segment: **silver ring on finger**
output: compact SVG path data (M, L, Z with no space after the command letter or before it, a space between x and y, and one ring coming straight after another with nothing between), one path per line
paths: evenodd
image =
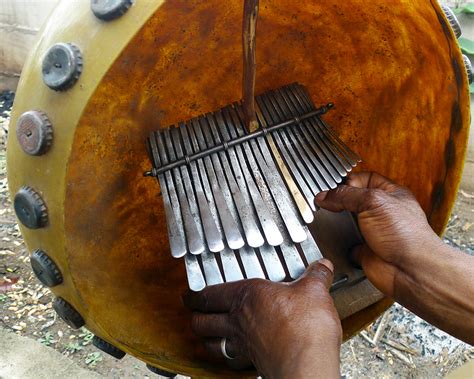
M226 348L227 338L223 337L220 343L221 351L223 355L226 359L231 360L235 359L235 357L232 357L228 355Z

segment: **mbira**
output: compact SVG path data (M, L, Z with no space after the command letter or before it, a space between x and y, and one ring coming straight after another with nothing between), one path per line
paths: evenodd
M307 225L314 221L315 197L319 192L336 188L360 160L359 156L346 146L322 117L334 106L330 103L318 108L312 102L304 86L296 83L256 96L256 111L260 129L253 132L246 131L241 103L234 103L215 112L202 115L152 133L147 141L153 168L145 175L158 177L165 209L171 253L176 258L184 258L189 285L192 290L200 290L206 286L248 278L260 278L278 281L297 279L308 265L323 257Z

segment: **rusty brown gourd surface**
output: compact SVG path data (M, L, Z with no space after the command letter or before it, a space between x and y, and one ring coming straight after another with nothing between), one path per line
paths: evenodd
M191 333L189 312L183 306L180 297L187 286L183 261L173 259L169 251L165 217L158 186L141 175L150 165L143 142L150 131L216 109L241 98L242 83L242 1L138 0L123 18L107 23L94 19L86 3L72 9L64 0L51 16L23 73L12 117L12 126L24 111L38 108L48 113L56 135L50 152L42 157L26 157L11 132L8 143L9 184L12 195L24 184L36 188L47 202L50 224L42 230L21 229L30 250L41 248L48 251L62 271L65 281L52 291L69 301L87 321L87 328L130 354L166 370L196 376L234 375L222 364L209 362L200 341ZM256 88L257 94L296 81L307 87L316 105L334 101L337 108L325 117L342 139L365 159L361 168L377 171L409 187L421 203L433 228L440 234L448 218L459 182L467 143L469 116L469 97L462 59L457 43L437 2L421 0L410 1L380 0L317 1L261 0L259 10ZM40 73L42 55L52 43L65 40L76 43L84 54L84 70L78 83L69 91L57 94L43 85ZM391 302L386 299L342 321L346 338L377 317Z

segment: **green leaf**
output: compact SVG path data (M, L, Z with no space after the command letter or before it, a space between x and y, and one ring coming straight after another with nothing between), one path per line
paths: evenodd
M474 55L474 41L463 37L460 37L459 40L458 39L461 49L465 54Z
M470 93L473 94L474 94L474 83L472 83L471 85L470 83L469 90L470 88Z
M80 336L79 337L83 339L82 345L85 346L91 343L94 336L94 334L86 329L87 328L82 327L81 329L82 333L78 335Z
M66 350L72 353L75 353L79 351L85 349L77 342L72 342L67 345Z
M100 352L95 352L93 353L89 353L86 358L85 362L89 367L94 368L97 364L98 363L102 361L102 356Z
M45 332L41 338L39 338L39 342L44 345L49 346L53 343L55 343L56 342L53 337L53 336L50 332Z
M454 8L453 9L454 13L457 14L462 14L460 13L469 14L474 14L474 3L468 3L465 5L460 7Z
M462 13L470 14L474 14L474 3L467 3L463 8Z

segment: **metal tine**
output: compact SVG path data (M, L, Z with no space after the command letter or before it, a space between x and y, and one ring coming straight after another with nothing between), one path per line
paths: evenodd
M282 281L286 278L286 274L282 263L274 247L266 244L259 248L260 255L268 275L268 279L274 282L278 282Z
M320 160L322 164L333 178L336 183L341 183L343 177L347 176L347 171L340 162L338 158L334 155L332 151L329 151L319 138L314 138L311 132L313 128L311 121L305 120L296 127L302 132L305 139ZM294 96L288 88L277 90L280 94L289 108L298 108L300 112L303 111L298 101L294 99Z
M350 161L351 159L351 164L352 168L356 167L358 164L362 162L362 159L358 154L348 147L348 145L341 140L333 130L333 128L325 122L322 118L316 116L316 120L322 125L324 130L330 135L333 137L336 144L341 150L347 154L348 154Z
M179 169L174 169L175 179L178 178L180 179L175 181L182 183L178 187L178 196L182 197L184 203L188 204L194 222L196 234L191 237L202 243L203 249L201 253L201 260L207 285L211 285L223 283L223 279L216 259L213 253L210 253L204 243L204 237L198 211L196 202L192 188L187 188L186 195L187 193L188 198L186 198L181 178L179 173ZM163 132L168 149L168 153L171 160L175 160L176 158L172 143L169 129L167 129Z
M301 147L290 142L286 134L281 130L273 133L274 135L276 134L280 136L286 146L291 158L293 158L295 165L299 171L303 179L307 184L314 196L320 192L320 187L318 184L309 173L306 166L303 164L300 151ZM261 96L263 100L266 105L271 118L277 123L285 121L285 118L278 108L274 105L269 94L266 93Z
M288 136L292 144L296 146L300 145L302 149L296 149L299 153L303 161L315 180L316 180L321 191L325 191L337 187L337 183L332 176L320 161L319 157L315 154L308 143L303 137L297 125L284 131ZM293 112L288 108L287 109L283 99L279 96L275 96L275 100L282 111L290 117ZM340 175L338 177L340 182L341 180Z
M187 253L186 242L184 238L184 231L182 227L182 222L179 210L179 205L174 188L174 184L172 182L171 176L168 171L168 175L171 182L169 186L168 181L163 174L159 175L158 178L164 203L164 207L166 216L169 240L172 257L181 258ZM148 140L155 167L159 167L161 163L155 137L155 133L151 133L150 137ZM169 195L171 191L174 195Z
M265 274L261 268L260 263L254 250L246 245L239 250L239 254L247 278L265 278ZM212 144L212 138L209 132L209 128L216 130L216 122L213 114L206 114L205 118L201 119L202 123L202 131L204 131L205 137L209 144ZM238 213L236 205L232 200L232 196L228 186L224 179L222 187L223 192L226 194L226 198L229 202L229 208L235 218L238 218ZM221 162L216 154L213 154L212 157L214 165L222 170ZM242 226L239 222L238 226L240 230L242 230ZM225 154L224 152L219 154Z
M244 276L240 267L235 253L230 248L226 247L220 254L222 264L225 278L225 282L233 282L243 280Z
M278 149L272 136L267 134L265 138L258 138L258 149L255 141L250 141L252 148L259 152L259 147L263 156L264 160L261 161L267 164L262 166L262 171L268 165L270 175L273 175L275 180L279 182L280 186L274 188L280 188L284 199L287 192L282 188L287 188L291 196L288 204L294 204L304 222L308 224L314 222L314 214L310 206L299 189ZM263 116L258 103L256 103L256 112L259 123L263 128L267 128L266 120ZM274 198L278 205L279 195ZM295 215L298 225L300 225L298 217ZM286 211L281 214L287 214ZM287 218L284 219L286 224ZM236 108L240 111L240 107ZM277 175L280 171L281 175ZM269 177L266 173L265 177ZM293 210L293 207L288 208ZM292 234L292 239L295 240Z
M226 179L230 189L231 197L237 209L238 215L240 218L242 228L248 244L252 247L258 247L263 245L265 241L258 227L254 213L249 200L244 195L243 191L240 190L232 174L232 171L225 173L216 154L212 154L212 159L217 176L217 177L223 179L218 183L222 184ZM193 124L197 139L202 149L205 149L209 143L212 143L212 140L206 139L203 134L200 124L198 123ZM209 126L207 125L203 129L208 130ZM240 219L236 216L234 216L236 220ZM202 122L206 122L203 118ZM210 144L209 147L213 147Z
M242 247L244 248L239 249L239 253L245 272L247 279L266 279L265 274L261 266L255 251L254 249L247 246Z
M316 120L320 126L320 130L328 137L327 140L331 141L333 145L351 165L347 170L350 171L354 167L361 161L360 157L350 149L347 146L334 132L321 118L317 117ZM295 97L308 109L313 109L314 107L310 99L308 94L302 85L295 85L294 87L296 92Z
M282 141L278 133L270 134L275 140L287 164L290 169L290 171L298 185L308 204L313 211L315 211L314 200L314 195L311 188L307 184L301 175L295 164L292 159L285 145ZM272 117L267 109L263 96L259 96L256 100L259 107L262 112L266 122L272 124L276 122Z
M190 190L194 189L197 201L205 238L207 242L208 247L211 252L221 252L224 248L224 244L222 237L217 228L216 224L209 208L209 204L204 194L202 186L195 162L191 162L189 166L193 180L191 181L187 167L183 166L180 168L182 177L184 181L185 188ZM179 130L176 128L171 128L171 136L175 150L178 159L182 158L184 155L181 144Z
M286 239L280 247L283 256L288 269L289 274L292 279L298 279L305 271L306 267L296 246L296 245L287 240Z
M326 170L320 163L318 157L313 154L308 145L307 141L301 140L301 136L295 124L295 126L286 129L286 131L280 131L284 134L286 133L290 139L292 145L296 146L303 163L304 163L318 185L318 186L321 191L325 191L337 187L336 183ZM275 109L280 109L280 111L284 116L284 118L289 119L299 115L299 112L294 112L286 106L281 96L278 92L273 91L269 96L270 101Z
M286 275L281 261L273 246L281 245L283 242L283 236L277 223L278 221L283 232L284 228L282 224L278 219L279 215L277 211L274 207L272 198L265 185L265 181L248 151L248 143L244 143L247 157L250 167L247 166L244 155L240 146L229 149L228 153L231 159L232 167L237 167L242 168L242 172L236 174L244 177L248 184L257 213L272 223L270 224L264 220L261 224L268 235L268 244L263 245L259 250L262 260L267 272L269 279L275 281L280 281L284 279ZM225 141L236 136L235 129L240 122L237 116L232 112L232 108L229 107L224 110L226 112L227 130L224 124L220 124L220 129ZM221 143L221 139L215 125L213 123L211 127L216 144ZM225 163L228 160L224 152L221 157ZM255 179L259 185L260 193L253 181ZM231 170L227 163L227 169L225 164L224 166L226 170ZM250 174L249 170L254 173L254 177ZM269 213L272 206L273 213ZM260 201L255 203L255 198ZM217 118L221 119L220 114ZM263 197L267 200L265 203ZM232 118L229 114L232 113ZM239 166L238 159L241 165Z
M250 168L254 175L253 177L246 163L245 157L240 146L236 148L231 148L232 152L229 152L229 157L232 153L232 166L235 172L239 185L241 188L247 184L250 195L254 205L255 210L268 243L273 246L278 246L283 242L283 238L276 224L271 216L263 199L254 181L255 180L263 186L264 182L257 167ZM226 119L227 124L234 122L239 122L238 118L230 119L229 108L228 106L222 113ZM229 135L221 125L221 130L226 141ZM231 169L226 159L224 159L224 167L226 171ZM236 137L235 131L230 128L230 137ZM221 143L218 133L213 134L217 137L216 142L217 144ZM239 165L235 156L236 151L240 165ZM221 157L226 157L224 152Z
M186 245L184 239L185 234L182 221L179 204L171 173L169 171L164 174L166 183L162 188L162 192L163 194L163 189L167 187L171 201L174 215L175 215L178 234L181 240L181 244L184 244L185 253L184 257L187 276L190 289L197 291L202 290L206 285L205 279L203 273L196 257L186 252ZM154 133L152 140L151 138L153 154L158 161L155 163L160 163L161 160L164 164L168 161L160 158L160 150L165 155L165 151L161 137L158 133ZM172 255L178 258L181 256L183 245L181 245L179 250L174 250L172 244ZM155 151L153 146L157 146Z
M323 258L323 256L313 237L311 233L307 227L305 227L308 238L302 243L300 245L307 262L310 264L314 262Z
M261 137L256 140L251 140L251 146L246 143L243 144L249 164L253 166L259 165L267 181L272 192L275 203L280 210L281 216L271 200L268 203L270 211L274 218L283 235L283 242L280 246L281 253L291 278L295 279L299 277L305 268L304 263L289 234L290 229L297 238L298 242L304 241L307 237L306 227L302 225L295 212L296 210L292 204L282 178L280 177L272 159L264 138ZM233 124L237 129L239 134L243 134L242 124L243 118L242 108L237 104L234 104L235 114L239 117L240 121ZM266 251L260 248L262 258L265 260ZM261 113L257 107L257 116L261 119ZM272 264L264 262L266 267ZM261 147L261 152L257 144L258 142ZM299 235L301 229L303 236Z
M238 224L230 211L222 193L221 187L219 187L220 182L225 179L220 178L219 182L209 157L205 157L204 161L211 188L216 204L217 210L218 210L224 233L228 246L232 249L238 249L245 245L242 235L238 227ZM193 128L189 125L185 125L187 126L180 129L184 140L186 141L190 141L195 151L199 150L200 147L194 134ZM199 160L201 162L200 167L202 167L202 159Z
M346 152L341 150L332 132L330 133L324 131L319 122L319 118L314 118L316 119L309 120L311 127L308 128L314 138L318 138L325 143L321 147L328 145L325 150L329 149L332 154L337 158L340 164L346 172L352 169L351 160L347 155ZM291 94L291 98L297 106L305 111L314 109L315 107L306 90L303 86L298 83L293 83L287 87L287 91Z
M311 162L324 179L328 187L332 189L336 188L338 183L342 182L342 176L334 169L332 165L321 152L320 148L314 145L314 141L308 137L304 126L305 120L303 120L295 125L292 129L288 129L288 133L291 134L290 131L294 134L305 151ZM290 100L286 98L286 92L279 90L275 90L275 99L282 110L290 117L300 114L301 110L298 110ZM347 173L344 169L343 173Z
M226 245L222 251L221 250L220 256L226 282L238 281L244 279L244 277L242 273L238 262L234 252L229 248ZM202 181L204 190L208 200L210 209L212 216L216 222L217 229L220 236L222 239L222 228L219 221L219 218L215 200L212 194L211 186L206 173L202 159L201 159L196 162L197 164ZM197 150L193 151L185 124L180 124L180 130L182 134L184 147L188 155L198 151Z
M353 161L356 164L361 161L361 158L345 144L333 130L333 129L326 124L322 119L318 117L316 119L320 125L323 125L322 130L326 135L334 137L331 140L337 148L341 150L344 155L349 162ZM314 105L305 87L297 83L293 85L295 91L295 95L306 108L310 110L314 110Z
M334 167L342 177L346 177L348 172L352 171L352 166L349 159L344 154L336 145L333 137L327 133L321 132L321 128L317 125L318 121L311 119L305 121L305 131L310 135L312 140L315 141L317 146L321 149L324 154L321 157L326 156ZM293 103L293 104L303 112L306 112L306 109L312 109L313 107L312 103L309 105L304 103L299 94L294 89L292 92L291 88L286 88L287 92L289 92L288 97Z
M186 238L188 244L189 252L195 255L201 254L205 248L203 241L199 236L195 222L190 209L187 197L186 197L179 169L174 169L172 172L174 179L176 193L178 197ZM163 164L167 164L168 158L166 150L163 141L163 134L157 134L157 139L158 149L160 153ZM169 134L169 130L165 130L164 134ZM173 160L173 156L171 154L169 159Z
M197 257L191 254L186 254L184 257L185 265L187 276L189 288L193 291L197 292L202 290L206 287L206 283L200 266Z
M307 180L308 184L311 187L313 194L317 195L319 192L328 190L337 186L332 184L333 180L332 179L327 181L321 177L317 169L317 165L315 165L316 157L309 155L307 148L307 144L303 142L303 143L296 137L292 130L288 130L284 131L280 131L280 135L284 136L283 140L293 146L295 161L297 156L301 156L300 166L309 172L313 180L314 180L315 186ZM307 178L306 173L302 170L302 174L305 179ZM329 181L329 185L327 182Z
M284 183L279 176L276 167L267 165L256 145L251 147L250 143L244 143L243 146L247 160L258 184L261 195L265 199L273 218L277 223L280 231L285 231L285 226L294 243L299 243L305 239L302 223L294 210L291 200L287 194ZM239 105L235 104L232 113L235 127L239 135L243 135L243 111ZM266 141L261 137L256 141L266 147ZM267 148L264 153L270 155ZM280 221L280 216L284 222L284 226Z

